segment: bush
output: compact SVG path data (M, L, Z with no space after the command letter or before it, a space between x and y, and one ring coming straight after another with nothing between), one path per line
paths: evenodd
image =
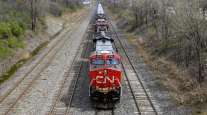
M24 32L23 28L16 22L12 22L10 23L10 27L12 34L16 37L20 37Z
M19 39L12 37L8 39L8 47L11 48L23 48L23 46L24 46L22 41Z
M17 37L18 38L24 33L24 29L23 26L16 22L3 22L1 23L0 24L0 39L8 39L13 36Z
M56 3L51 3L50 6L50 13L54 15L55 16L61 16L63 11L60 5Z
M8 23L3 22L1 23L0 24L0 39L7 39L12 36L12 34L10 26Z
M20 36L24 33L24 29L16 22L15 21L13 22L1 22L0 25L0 59L2 59L8 56L13 50L13 49L18 48L23 48L24 46L23 42L20 38Z
M4 58L10 54L11 53L11 49L9 47L8 49L8 44L7 40L0 40L0 59Z

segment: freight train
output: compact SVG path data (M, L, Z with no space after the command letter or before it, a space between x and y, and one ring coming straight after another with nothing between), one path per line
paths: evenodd
M96 16L95 20L96 18L95 27L95 32L97 32L97 33L101 31L107 31L109 29L109 25L107 20L106 17L105 13L104 12L103 8L101 4L98 4L97 9L96 15L95 18Z
M98 4L97 9L95 25L96 27L94 34L95 33L93 40L94 49L89 58L89 82L90 80L89 87L89 95L92 101L106 103L115 103L120 101L121 94L122 92L121 81L122 77L121 58L117 51L115 50L114 45L114 39L113 39L107 35L109 27L109 23L107 21L103 8L101 4ZM104 23L104 28L103 30L103 25L99 24L99 20L101 20L103 19L108 23Z

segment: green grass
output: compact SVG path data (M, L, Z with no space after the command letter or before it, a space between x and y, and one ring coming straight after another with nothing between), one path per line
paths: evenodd
M22 39L14 38L8 38L10 39L2 40L0 38L0 60L5 59L6 58L14 52L15 52L15 50L19 48L23 48L24 46L23 40Z
M8 46L8 41L4 40L0 40L0 59L2 59L10 55L12 51Z
M22 38L23 35L25 30L24 29L21 25L21 24L15 21L11 22L12 21L8 22L6 21L4 22L0 22L0 59L3 59L10 55L12 52L19 48L24 48L24 44Z
M15 73L16 73L17 70L30 59L36 55L37 55L40 50L42 50L46 45L47 47L48 42L45 42L43 43L38 47L31 53L31 57L27 58L28 59L23 59L19 61L10 68L6 73L1 76L0 77L0 84L1 84L7 80Z
M44 47L48 45L49 42L45 42L43 43L36 48L31 54L33 56L37 55L39 51L43 49Z
M0 47L0 60L3 59L4 59L10 55L11 55L12 51L12 50L8 48L4 48Z
M13 38L9 38L8 41L8 47L13 49L18 48L24 48L24 44L22 40L21 39Z
M80 5L76 4L78 5L72 4L74 5L69 5L65 7L63 11L66 12L75 12L80 9L83 8L83 5Z
M31 21L30 10L26 9L28 8L24 6L21 6L25 8L23 8L19 7L15 2L12 3L5 1L6 0L2 1L0 0L0 61L5 59L9 56L13 55L17 49L22 48L25 46L23 36L24 38L25 31L31 29ZM19 61L14 65L10 68L11 69L4 74L5 75L0 76L0 84L7 80L8 79L16 72L18 68L22 66L27 60L24 59ZM40 17L38 17L38 28L36 28L40 31L45 28L42 27L43 24L44 26L44 18ZM31 55L33 56L37 54L47 43L45 43L41 45L33 51Z
M19 61L14 65L11 67L9 71L4 74L0 77L0 84L1 84L5 81L9 79L18 69L20 67L27 61L25 60L21 60Z

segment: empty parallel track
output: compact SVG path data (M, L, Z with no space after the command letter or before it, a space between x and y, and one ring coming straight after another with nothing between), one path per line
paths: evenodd
M76 54L71 65L71 66L68 71L64 74L65 78L63 80L60 88L53 104L52 105L51 109L48 114L49 115L54 115L58 114L65 115L69 114L70 109L73 99L75 92L76 89L78 85L78 81L80 77L81 71L83 67L83 60L81 60L81 55L83 52L83 57L85 57L86 56L89 45L88 41L87 40L86 47L86 51L83 51L83 49L81 50L79 46L79 50ZM63 100L66 102L66 106L62 101L61 103L61 99L65 93L66 94L67 94L66 98ZM69 85L73 86L72 87L72 89L68 90ZM75 80L72 80L73 79Z
M141 80L140 76L138 72L135 68L133 63L132 63L130 58L125 47L124 46L117 32L112 23L113 22L110 22L111 28L112 35L114 35L115 41L115 43L114 43L117 50L121 50L123 52L122 57L122 63L123 71L128 83L129 88L135 102L138 112L139 115L158 115L158 113L153 103L153 100L148 93L149 93L145 87L142 80ZM110 21L110 19L108 20Z

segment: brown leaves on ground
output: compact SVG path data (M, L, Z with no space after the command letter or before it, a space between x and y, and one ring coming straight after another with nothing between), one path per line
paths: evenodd
M144 60L146 64L148 64L153 72L156 74L157 79L159 79L159 82L170 91L171 96L176 100L178 104L193 105L207 102L207 87L203 85L204 86L202 86L190 77L189 72L181 68L177 67L177 65L163 57L157 57L152 55L148 52L144 49L146 49L144 46L144 41L142 37L137 37L132 34L129 34L128 37L129 42L133 45L137 47L137 51L140 56L143 57Z

